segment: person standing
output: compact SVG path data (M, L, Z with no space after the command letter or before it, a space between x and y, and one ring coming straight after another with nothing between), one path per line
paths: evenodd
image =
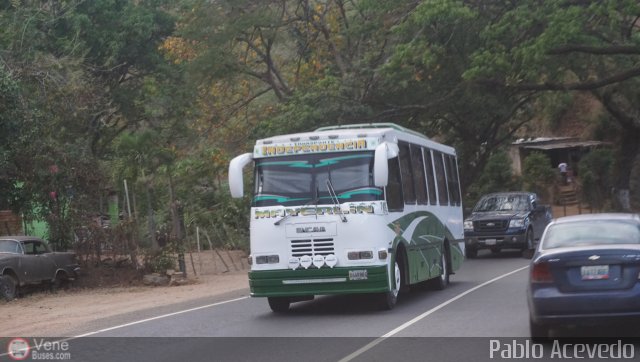
M561 162L558 166L558 168L560 171L561 178L562 180L562 184L565 185L567 184L567 170L568 166L565 162Z

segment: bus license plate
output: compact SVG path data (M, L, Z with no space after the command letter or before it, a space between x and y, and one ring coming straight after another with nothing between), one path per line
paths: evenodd
M497 240L495 239L485 239L485 244L488 245L496 245Z
M350 270L349 273L349 280L366 280L368 279L367 270Z
M593 266L581 266L581 274L582 280L600 280L609 278L609 265L595 265Z

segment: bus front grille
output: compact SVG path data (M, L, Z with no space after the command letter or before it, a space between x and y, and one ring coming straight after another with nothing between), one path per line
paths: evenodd
M293 257L300 257L306 255L313 256L317 255L321 255L325 256L330 254L334 254L334 243L332 238L324 238L320 239L303 239L291 240L291 244L292 254Z

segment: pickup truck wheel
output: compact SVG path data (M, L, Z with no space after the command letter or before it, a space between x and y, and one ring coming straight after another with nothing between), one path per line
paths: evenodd
M16 282L12 277L8 276L0 276L0 297L6 301L10 301L16 298Z
M475 249L467 248L465 251L465 253L468 259L472 259L477 257L478 251Z
M528 229L526 233L525 238L527 245L525 249L523 250L522 255L524 258L531 259L533 256L535 250L534 247L534 238L533 233L531 229Z

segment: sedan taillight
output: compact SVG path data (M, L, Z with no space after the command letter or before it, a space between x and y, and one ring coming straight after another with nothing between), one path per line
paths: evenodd
M548 263L544 262L540 263L534 264L531 270L531 283L552 283L554 280Z

